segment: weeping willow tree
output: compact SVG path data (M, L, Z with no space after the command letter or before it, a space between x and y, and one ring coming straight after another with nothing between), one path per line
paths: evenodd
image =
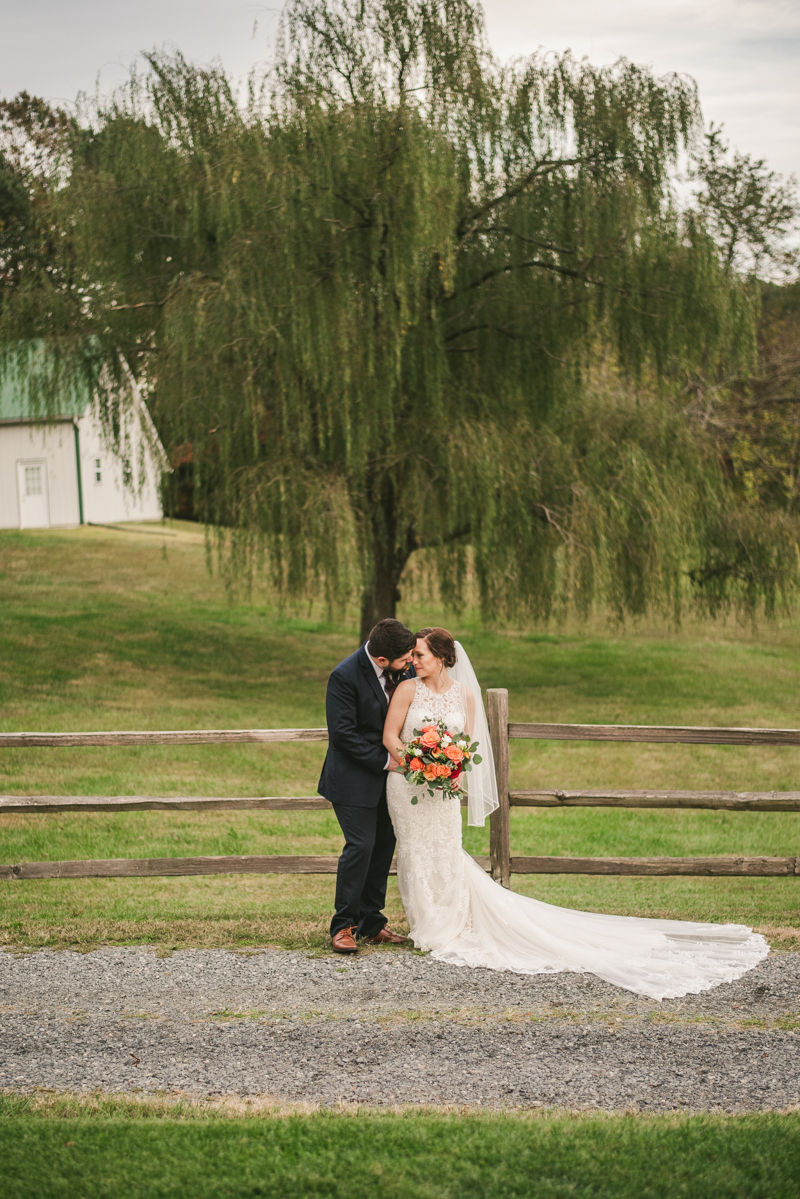
M147 72L68 130L68 163L41 208L53 262L31 266L0 312L0 329L7 345L38 335L99 380L115 380L121 351L141 382L162 438L191 477L196 513L220 534L227 567L234 576L265 560L281 593L298 596L318 584L334 599L359 589L363 630L395 612L400 578L414 552L424 550L447 600L457 604L471 562L488 617L540 619L571 603L584 612L598 597L622 615L679 603L686 588L713 577L717 603L735 594L772 603L794 567L792 543L757 524L736 525L719 462L668 399L669 388L697 366L746 361L752 349L755 305L699 220L678 210L670 190L671 171L698 134L700 115L693 83L677 76L659 78L625 61L601 70L568 57L535 56L501 68L486 48L480 10L466 0L291 0L273 68L240 103L221 70L196 68L177 56L150 55ZM744 567L724 570L728 541L748 544Z

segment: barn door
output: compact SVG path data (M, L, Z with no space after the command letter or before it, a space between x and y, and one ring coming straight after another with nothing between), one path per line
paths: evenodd
M23 460L17 462L17 472L20 524L20 529L49 527L50 521L47 473L46 460Z

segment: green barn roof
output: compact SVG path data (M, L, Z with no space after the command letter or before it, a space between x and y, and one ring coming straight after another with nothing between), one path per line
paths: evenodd
M0 356L0 420L41 419L82 416L91 400L91 391L86 381L77 372L55 383L56 364L54 356L49 354L43 342L30 342L21 352L16 348L7 352L4 360Z

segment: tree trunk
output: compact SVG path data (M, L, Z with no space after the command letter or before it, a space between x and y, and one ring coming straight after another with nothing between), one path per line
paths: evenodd
M397 586L402 569L402 565L399 570L384 570L377 572L374 578L362 593L361 610L361 645L366 640L371 630L379 620L396 616L396 605L400 598L400 592Z
M400 598L399 581L413 546L413 533L409 530L402 539L398 537L395 482L385 474L378 483L378 494L365 522L369 531L371 542L372 577L366 581L361 600L361 644L365 641L374 625L381 619L396 617L396 607Z

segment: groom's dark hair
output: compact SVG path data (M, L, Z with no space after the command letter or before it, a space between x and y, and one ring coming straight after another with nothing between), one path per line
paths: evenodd
M378 622L371 631L368 641L368 652L374 658L385 657L391 662L409 652L415 646L415 635L401 622L395 619L388 618Z

